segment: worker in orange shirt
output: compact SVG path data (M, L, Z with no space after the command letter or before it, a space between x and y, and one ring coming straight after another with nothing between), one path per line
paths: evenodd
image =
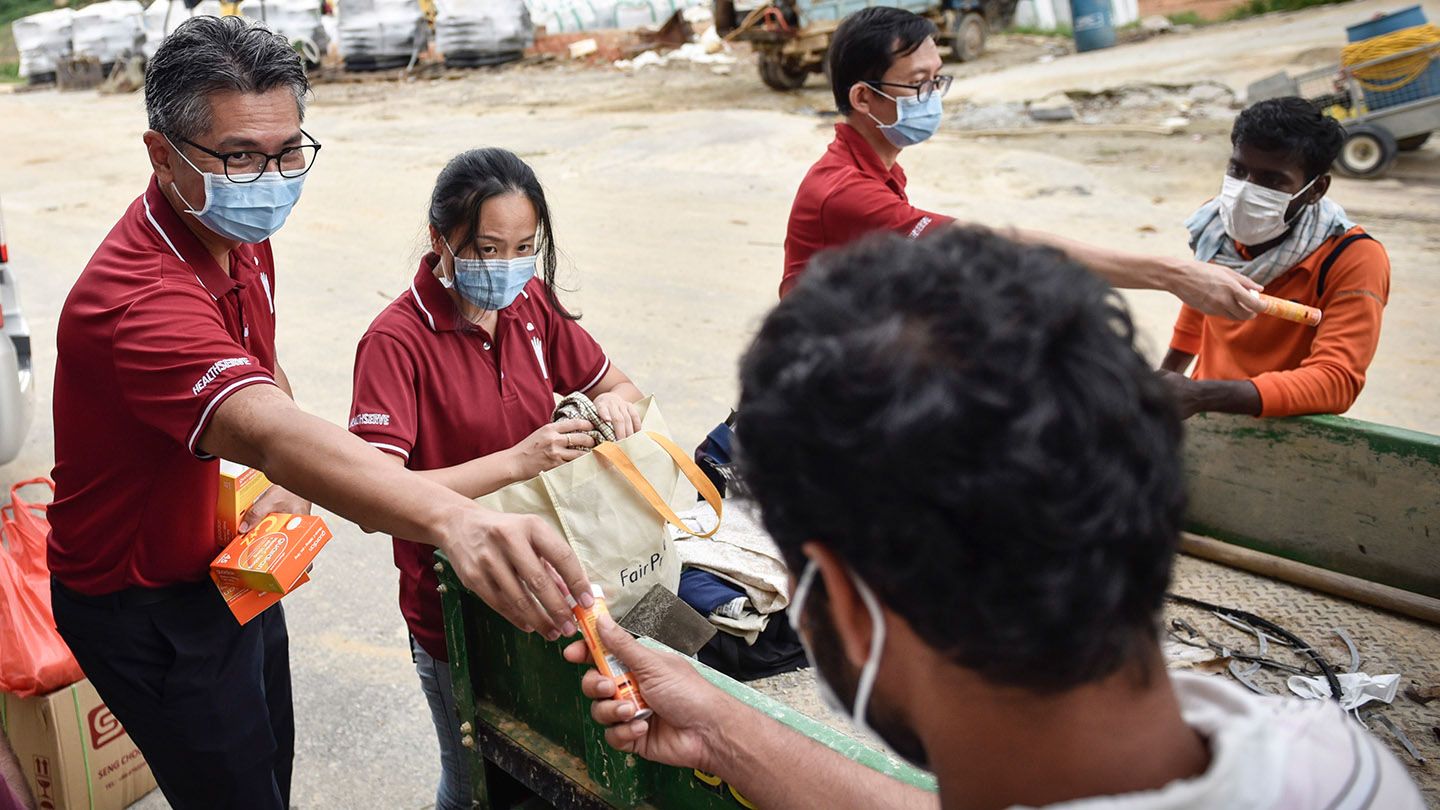
M1324 317L1316 327L1264 316L1244 322L1209 316L1183 305L1160 371L1172 388L1184 418L1203 411L1270 416L1345 412L1359 395L1380 337L1382 314L1389 295L1390 265L1384 247L1347 218L1343 209L1325 196L1330 186L1329 168L1340 150L1344 137L1341 125L1301 98L1290 97L1261 101L1239 114L1231 131L1232 152L1220 194L1197 210L1186 222L1196 259L1228 266L1264 287L1264 293L1320 309ZM1183 376L1193 361L1197 361L1190 377Z

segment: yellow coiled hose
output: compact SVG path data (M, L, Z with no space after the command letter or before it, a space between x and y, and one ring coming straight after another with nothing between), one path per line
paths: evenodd
M1440 27L1429 24L1404 29L1345 46L1342 51L1342 66L1348 68L1427 46L1440 44ZM1373 92L1393 91L1414 82L1429 68L1431 61L1440 56L1440 48L1434 48L1401 58L1387 60L1374 65L1350 71L1362 87Z

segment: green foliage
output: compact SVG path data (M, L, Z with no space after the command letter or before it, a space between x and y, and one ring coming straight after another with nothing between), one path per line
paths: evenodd
M14 81L18 76L18 51L14 44L11 23L20 18L55 8L53 0L0 0L0 81Z
M1298 10L1318 6L1336 4L1347 0L1249 0L1245 4L1232 10L1225 15L1225 20L1239 20L1274 12Z
M1184 11L1177 13L1166 15L1170 23L1177 26L1183 25L1196 26L1203 26L1208 22L1193 11Z
M1070 26L1062 25L1054 29L1044 29L1033 26L1012 26L1006 30L1006 33L1036 36L1066 38L1070 38L1074 35Z

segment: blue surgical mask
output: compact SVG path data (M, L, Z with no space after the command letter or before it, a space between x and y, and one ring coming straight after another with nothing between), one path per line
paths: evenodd
M536 255L531 255L505 259L461 259L442 236L442 241L451 254L454 270L453 280L441 277L441 282L445 287L455 289L464 301L484 311L498 311L510 305L520 294L530 279L534 277L536 268Z
M875 92L895 102L897 110L897 120L892 124L884 124L872 114L868 113L884 137L897 148L904 148L916 145L930 138L938 129L942 120L942 96L937 92L932 92L924 102L919 101L917 96L894 97L872 87Z
M265 172L253 181L242 183L233 182L224 173L216 174L200 170L171 142L172 149L204 179L205 205L196 211L172 181L171 187L187 207L186 211L219 236L245 243L259 243L269 238L281 228L301 194L305 175L288 179L275 172Z

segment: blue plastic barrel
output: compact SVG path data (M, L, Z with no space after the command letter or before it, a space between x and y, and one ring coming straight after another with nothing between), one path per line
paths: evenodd
M1428 21L1420 5L1415 5L1362 23L1346 27L1347 41L1353 43L1412 27L1427 24Z
M1110 0L1070 0L1074 40L1078 53L1109 47L1115 45L1115 31L1112 21Z

